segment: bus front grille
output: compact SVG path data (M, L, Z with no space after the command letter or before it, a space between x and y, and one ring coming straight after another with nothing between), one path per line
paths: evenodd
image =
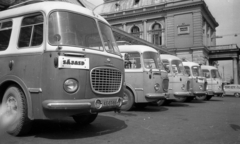
M101 94L113 94L119 92L121 88L122 82L122 72L117 69L111 68L99 67L91 70L91 86L94 92Z

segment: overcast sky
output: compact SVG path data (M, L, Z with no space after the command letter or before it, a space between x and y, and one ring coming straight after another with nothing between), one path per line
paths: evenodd
M224 38L221 38L217 39L217 45L232 44L237 44L239 48L240 46L240 0L205 0L206 3L209 9L213 16L219 24L220 25L216 28L216 32L217 36L221 36ZM226 61L222 62L220 62L220 69L221 69L220 73L223 73L223 65L224 67L224 73L227 77L231 77L232 75L232 62ZM87 0L90 2L96 5L103 3L103 0ZM234 36L236 34L239 36Z

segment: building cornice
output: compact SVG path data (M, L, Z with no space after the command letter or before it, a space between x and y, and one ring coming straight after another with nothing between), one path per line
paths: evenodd
M201 1L185 3L176 5L172 5L168 3L161 4L148 6L144 7L136 8L128 10L116 12L114 12L106 14L106 13L100 14L104 17L109 21L117 19L121 19L138 16L139 15L148 15L150 14L162 12L165 13L169 11L186 8L187 7L192 7L201 6L203 9L209 16L212 22L214 23L215 27L219 26L219 25L216 21L214 17L213 17L206 4L203 0L201 0Z

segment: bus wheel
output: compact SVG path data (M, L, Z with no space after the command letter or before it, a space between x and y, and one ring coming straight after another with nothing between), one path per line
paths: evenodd
M90 114L88 115L74 115L73 118L75 122L79 125L87 125L91 123L97 118L98 114Z
M177 98L176 101L179 102L186 102L187 101L187 97L183 97L181 98Z
M211 96L206 96L206 99L204 100L209 100L213 97Z
M234 95L237 99L238 97L239 99L240 95L239 93L235 93Z
M134 98L132 92L128 89L127 88L124 90L124 94L123 99L127 101L127 103L126 104L121 106L121 110L126 111L128 111L132 109L134 102Z
M167 100L161 99L163 100L159 100L156 102L157 106L161 106L165 105L165 104Z
M201 101L206 99L207 96L205 95L203 96L196 96L197 101L198 100L202 100Z
M186 102L191 102L194 98L195 97L187 97Z
M9 86L4 94L2 102L2 106L6 108L6 110L3 115L2 119L8 120L5 124L6 131L10 134L16 136L24 135L28 133L30 130L32 122L31 121L28 117L28 110L26 98L22 90L16 86Z

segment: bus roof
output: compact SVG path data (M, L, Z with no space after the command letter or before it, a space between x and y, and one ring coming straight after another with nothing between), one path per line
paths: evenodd
M216 67L207 65L203 65L202 64L201 69L211 69L209 70L214 69L218 69Z
M95 13L94 13L90 10L79 5L70 3L69 2L59 1L44 1L42 2L32 3L25 5L7 9L2 11L0 11L0 19L5 19L15 17L21 15L38 12L43 12L48 15L52 10L66 10L75 12L83 14L91 17L96 18L105 22L106 23L108 23L103 17Z
M178 60L183 61L178 57L173 55L165 54L160 54L161 59L166 59L171 61L172 60Z
M194 62L183 62L183 65L186 66L191 66L189 67L195 66L199 66L199 64Z
M137 51L141 53L146 52L144 51L149 51L156 52L158 51L153 48L148 46L142 45L120 45L118 46L121 52L128 52Z

